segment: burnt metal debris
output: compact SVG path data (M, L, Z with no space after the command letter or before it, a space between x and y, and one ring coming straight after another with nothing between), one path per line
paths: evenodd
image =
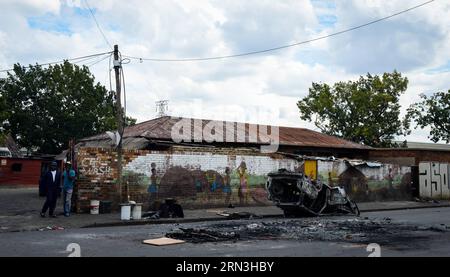
M279 171L268 174L268 180L266 186L268 193L269 200L273 201L277 206L281 208L286 216L318 216L324 214L350 214L359 215L360 213L357 204L348 197L344 189L340 187L332 187L319 181L321 180L316 181L309 178L301 173L291 172L281 168Z
M404 223L396 223L387 218L381 219L373 219L356 217L350 218L323 217L319 218L286 219L278 220L255 220L245 221L239 220L213 224L204 224L194 228L180 228L166 234L166 237L183 240L192 243L223 242L232 242L258 240L281 240L314 241L342 242L368 244L375 242L385 245L397 246L401 248L408 247L419 247L422 240L426 245L426 240L430 233L440 233L450 231L450 226L441 225L437 226L417 226Z
M166 234L166 237L176 239L187 241L194 243L209 242L219 242L224 241L239 240L239 235L234 232L220 232L203 229L184 228L180 228L178 232L175 232Z

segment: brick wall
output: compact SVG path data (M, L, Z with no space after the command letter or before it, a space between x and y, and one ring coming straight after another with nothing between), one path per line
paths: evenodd
M370 166L364 163L354 166L350 166L342 160L334 161L318 161L318 173L321 180L328 184L343 186L353 200L364 202L373 201L400 200L408 200L412 197L411 174L411 167L407 166L402 166L398 164L387 163L379 164L374 163Z
M90 200L102 200L113 201L114 205L114 208L118 208L119 197L117 183L116 185L117 173L117 153L111 149L105 148L81 148L76 151L77 157L77 161L78 175L75 193L77 212L89 210ZM123 159L123 163L126 164L142 153L142 151L124 151ZM124 185L123 190L125 196L126 188Z
M144 204L144 209L167 198L176 198L184 208L212 207L223 207L229 204L240 205L270 204L266 198L265 186L267 173L283 168L294 171L301 171L301 163L278 154L262 154L256 150L233 148L203 148L174 146L170 150L164 151L136 150L125 150L123 157L123 183L122 192L123 200L129 199ZM326 183L345 186L349 194L358 201L375 201L391 199L405 199L411 196L410 190L411 176L410 167L392 163L382 165L378 167L350 167L342 161L319 161L318 166L319 177ZM76 206L78 212L89 210L90 199L114 201L114 208L118 209L119 199L118 188L116 184L117 174L117 165L116 152L111 149L101 148L78 148L77 153L79 176L76 192ZM148 192L152 184L155 191ZM246 185L248 190L242 193ZM226 187L231 189L229 194Z
M269 204L264 187L267 173L282 168L286 168L290 170L298 170L299 166L298 162L280 155L272 154L262 154L257 151L246 149L203 148L187 147L173 147L170 151L126 150L123 155L123 181L122 194L125 201L127 194L131 200L145 204L145 208L152 203L162 201L166 198L175 198L185 207L208 207L225 206L229 204L240 205ZM116 184L117 174L117 163L116 152L111 149L101 148L78 148L77 153L77 160L79 176L75 193L77 212L89 211L90 200L106 200L113 201L114 208L118 208L119 201L118 188ZM150 184L156 185L156 192L148 193ZM248 190L243 189L248 186Z

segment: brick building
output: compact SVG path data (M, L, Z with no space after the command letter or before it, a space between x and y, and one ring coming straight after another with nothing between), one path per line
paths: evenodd
M450 145L446 144L422 143L413 143L409 142L405 148L391 149L370 149L368 155L370 160L374 160L393 163L403 166L411 166L412 186L418 189L413 195L422 197L438 199L450 199L450 184L449 180L450 174Z
M166 198L175 198L185 207L202 207L225 206L231 203L235 205L267 204L265 186L267 173L283 168L295 171L311 172L314 177L335 185L344 185L357 200L365 201L378 200L391 197L396 199L410 196L411 186L411 164L399 164L395 161L386 159L383 163L368 163L361 160L381 158L381 151L362 145L302 128L294 128L205 120L197 120L186 118L162 117L125 128L123 139L123 184L121 193L122 201L129 199L146 204ZM75 148L79 178L75 189L77 211L88 211L90 200L106 200L113 201L113 206L118 207L120 193L116 184L117 174L116 151L107 133L80 140ZM264 152L261 148L277 144L276 152Z
M31 186L38 187L39 183L39 179L41 175L41 171L43 160L39 158L24 158L4 157L0 157L0 187L11 186Z

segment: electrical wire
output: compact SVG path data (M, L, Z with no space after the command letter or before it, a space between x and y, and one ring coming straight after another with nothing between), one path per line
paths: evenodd
M80 60L78 60L72 63L76 64L80 64L88 62L92 62L91 61L96 59L97 58L101 56L96 56L94 57L90 57Z
M87 58L96 57L101 56L107 54L111 54L112 52L111 50L110 52L106 52L95 54L79 57L75 58L71 58L53 62L39 64L27 66L23 66L22 68L30 68L34 66L44 66L62 63L66 61L74 62L75 63L80 62L80 60L84 60ZM13 68L10 69L0 70L0 73L5 72L12 71L15 69Z
M199 58L173 59L151 58L146 58L131 56L124 55L124 57L131 59L139 60L141 63L144 59L145 61L162 62L182 62L201 61L216 60L246 56L260 54L268 52L275 51L283 49L297 46L325 39L343 34L375 24L414 10L429 4L436 0L431 0L426 2L412 7L382 18L360 25L337 32L312 39L290 44L272 48L261 50L236 54L220 56Z
M88 67L92 67L97 64L101 62L110 57L111 53L110 55L107 55L106 56L99 59L93 62L90 62L92 63L85 65Z
M111 49L113 49L113 47L107 38L99 24L91 8L88 3L88 0L84 0L84 2L89 10L92 17L95 22L97 27L99 31L103 37L103 38L110 48Z

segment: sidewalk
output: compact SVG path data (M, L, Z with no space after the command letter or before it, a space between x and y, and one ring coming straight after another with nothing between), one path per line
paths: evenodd
M82 214L74 214L68 218L61 216L57 218L40 218L39 211L45 199L37 197L37 189L24 188L10 189L0 188L0 232L37 231L59 230L71 228L96 227L136 225L174 223L227 220L227 218L217 214L221 212L234 213L244 213L258 217L283 217L282 210L274 206L243 207L229 208L200 209L194 210L184 210L185 218L152 219L148 219L125 221L120 221L120 213L102 214L98 215ZM410 209L442 207L450 207L450 201L441 201L437 203L405 201L394 201L390 202L381 202L357 203L362 212L389 210ZM57 212L62 211L61 201L58 202Z
M124 221L120 221L120 214L116 214L114 220L110 221L98 222L83 226L84 228L98 227L119 226L136 225L178 223L227 220L226 216L219 215L220 213L237 214L241 214L241 218L245 218L254 217L258 218L279 217L284 217L282 210L275 206L258 206L256 207L247 207L225 208L186 210L184 211L185 217L181 218L153 219L148 219ZM361 213L368 212L391 210L418 209L445 207L450 207L450 201L441 201L438 203L423 202L407 201L393 201L389 202L376 202L358 203Z

